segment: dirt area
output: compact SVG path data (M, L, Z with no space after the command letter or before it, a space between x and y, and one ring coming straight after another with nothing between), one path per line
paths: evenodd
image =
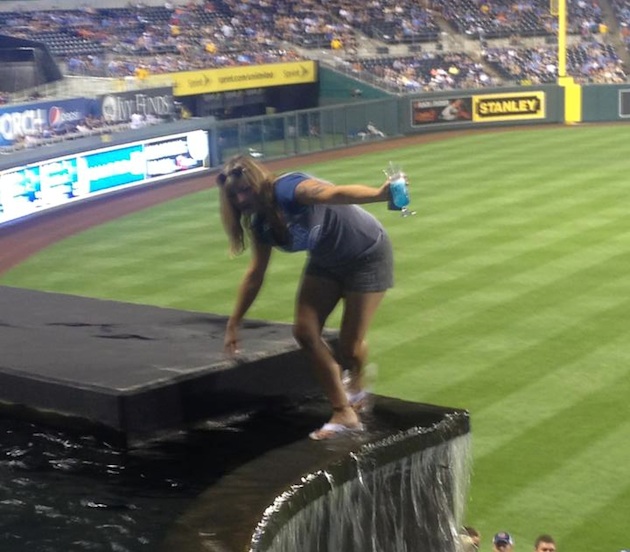
M0 275L42 249L59 240L97 225L145 208L191 193L211 187L214 181L212 177L204 176L155 185L132 190L126 190L46 212L21 222L17 222L0 228ZM267 163L272 170L280 170L298 163L309 164L351 156L359 156L375 151L393 150L398 148L440 140L448 139L471 133L486 132L485 130L466 130L424 134L397 139L373 141L353 147L304 155Z

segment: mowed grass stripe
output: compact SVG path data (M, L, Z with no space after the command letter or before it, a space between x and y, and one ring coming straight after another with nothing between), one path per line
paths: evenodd
M474 477L490 486L488 499L483 506L475 505L474 496L471 503L480 519L491 520L502 519L502 526L519 526L522 516L537 520L537 527L546 522L544 499L552 495L554 507L559 502L565 504L564 523L553 524L554 534L562 533L563 529L569 533L576 524L575 520L610 502L616 503L623 511L624 504L617 501L627 482L627 463L624 459L625 449L618 444L630 438L630 423L614 407L630 390L630 375L624 378L618 378L615 383L599 389L560 412L523 432L515 424L512 441L489 454L478 454L475 460ZM605 544L614 542L619 536L612 538L608 536L598 549L609 550ZM546 514L561 517L559 509L555 507ZM526 464L519 460L524 453L530 458ZM595 418L589 414L595 411L599 413ZM579 430L567 431L571 427ZM537 454L526 453L535 450ZM509 470L510 466L519 468Z
M599 163L581 170L562 171L558 169L558 164L570 167L575 165L574 156L568 151L563 158L549 149L546 156L538 156L523 163L513 163L509 156L505 156L509 162L500 161L490 165L481 163L470 168L463 179L458 176L453 176L451 165L426 179L427 184L420 173L418 181L418 205L430 220L435 212L429 206L440 207L436 212L442 217L450 201L457 211L468 203L475 203L474 199L498 204L507 197L513 201L520 196L536 196L540 193L540 201L556 196L560 199L570 200L572 195L585 189L601 179ZM614 162L619 168L626 164L617 157L614 161L606 160L608 167ZM567 195L556 194L556 190L563 190ZM520 186L523 181L527 182L528 186ZM453 188L462 188L454 194ZM416 191L412 179L412 192ZM506 186L506 179L511 183Z
M483 397L483 404L488 405L501 400L529 382L593 354L613 342L618 343L630 333L628 319L630 301L610 301L607 308L600 308L588 315L538 335L524 335L513 321L518 319L518 314L508 310L496 314L497 321L471 317L467 326L458 329L458 333L448 333L449 328L423 336L406 344L389 349L381 341L378 355L388 368L382 372L380 385L388 389L403 389L406 398L447 404L464 391L469 400L457 406L480 406L474 402L474 397ZM502 348L493 354L476 355L475 350L482 343L502 338ZM413 370L436 375L427 382L420 377L405 381ZM384 327L381 331L389 337L384 339L387 344L395 338ZM450 371L444 367L446 357L452 362ZM453 358L452 351L458 351L462 358ZM466 359L467 353L469 357L477 360L477 364ZM413 357L403 351L414 351ZM480 361L485 355L485 362Z
M591 200L597 200L596 208L628 197L628 188L601 186L597 185L600 178L598 171L583 171L579 177L563 178L555 177L554 182L543 187L530 186L531 178L522 178L521 187L518 191L502 188L487 188L473 200L469 197L459 197L447 206L431 200L422 204L422 197L419 204L420 213L426 214L425 225L464 225L468 222L473 223L489 215L501 222L505 221L514 214L518 215L517 220L526 220L531 212L540 217L546 214L551 216L560 211L583 208ZM619 184L623 184L623 178L620 173Z
M498 301L492 301L492 296L482 295L480 300L475 302L470 293L492 285L492 281L501 281L501 274L494 280L483 279L473 290L469 282L473 280L473 275L468 278L464 275L454 282L433 286L441 289L439 294L425 290L414 302L413 296L398 300L396 305L388 304L388 312L394 312L394 318L404 327L413 330L408 332L400 331L389 341L387 349L395 349L402 346L421 345L421 354L435 359L452 347L462 347L468 342L477 340L480 334L490 335L503 330L510 320L524 320L541 312L554 309L554 317L565 308L570 308L566 318L575 320L575 305L583 305L582 297L612 281L625 280L630 266L630 251L624 251L608 262L604 261L568 272L551 271L547 274L548 282L539 282L532 286L516 286L511 290L507 288L504 296L500 296ZM432 309L442 309L445 302L453 303L450 317L447 312L442 323L431 321ZM454 297L464 296L464 303L454 303ZM619 304L618 289L610 297ZM622 322L629 316L622 312L619 316ZM592 305L585 305L587 313Z
M605 470L597 470L596 477L590 477L595 484L614 482L618 489L617 494L614 498L601 505L601 500L595 500L592 504L582 498L581 493L572 501L571 515L561 514L548 519L560 519L559 525L571 525L562 533L563 537L562 543L570 550L585 550L584 542L594 542L593 531L594 527L602 547L606 546L607 550L621 550L628 545L627 531L620 531L619 527L627 527L627 514L630 501L630 483L624 468L627 464L627 460L623 459L624 449L618 446L617 435L611 435L606 443L598 443L603 446L613 447L614 453L612 459L613 465L617 468L616 472L609 472ZM581 459L574 463L575 477L565 479L564 484L569 487L569 492L579 489L584 474ZM603 460L607 462L609 455L604 453L600 450L594 450L595 466ZM629 436L625 427L620 429L619 437L627 441ZM569 502L564 500L564 495L560 495L564 504Z
M627 350L622 353L625 336L618 336L590 353L582 354L579 358L546 372L538 378L532 378L526 384L515 386L503 395L502 399L492 404L487 404L477 395L471 396L467 402L476 412L475 422L483 425L489 430L486 434L474 436L475 450L479 456L491 455L510 444L516 432L526 431L548 419L554 417L563 410L595 393L613 386L617 386L619 381L627 377L627 364L630 358ZM512 404L516 405L528 403L528 409L512 409L508 407Z
M445 309L450 304L459 309L460 324L467 312L486 317L487 313L484 304L491 309L498 307L524 314L551 307L557 308L612 281L625 277L630 266L630 254L627 247L614 248L607 242L608 247L597 247L601 243L598 239L580 252L573 251L569 254L562 254L554 247L521 253L515 257L480 266L474 265L467 271L465 263L457 266L457 270L443 271L441 280L432 277L426 284L422 280L422 272L416 273L411 291L405 292L399 288L392 290L387 311L394 312L394 318L410 316L409 327L414 328L413 317L423 319L431 315L432 309ZM405 337L401 332L400 338L404 343ZM398 346L400 342L394 342L391 346Z
M542 224L552 225L578 214L589 215L593 212L613 207L628 198L628 188L609 188L594 185L595 177L584 172L579 182L565 180L557 181L543 188L530 187L527 180L523 180L523 190L517 193L504 190L488 190L475 202L464 200L445 208L437 208L432 204L419 206L419 213L422 217L422 221L408 226L420 226L429 233L429 237L439 233L457 232L464 228L479 226L491 232L495 226L502 230L523 225L536 227ZM482 219L484 224L478 225Z
M530 274L539 274L539 268L554 263L564 266L590 262L589 257L611 257L618 251L625 251L630 243L630 224L616 208L614 213L593 224L579 222L566 224L565 231L559 229L540 232L536 231L524 235L498 232L491 234L491 240L486 236L478 236L457 244L445 244L441 247L431 244L430 248L419 245L412 250L399 248L400 240L395 240L397 271L403 273L414 271L416 285L421 284L425 277L430 286L433 279L444 285L448 285L460 275L464 277L474 276L475 272L492 271L471 279L471 285L483 284L484 275L486 283L503 281L513 273L526 272Z
M532 540L536 534L520 523L523 518L531 520L540 532L551 532L564 548L584 550L585 531L601 533L598 550L621 550L628 540L619 529L627 524L627 507L630 497L630 484L627 479L623 447L616 446L620 439L629 439L629 430L627 422L601 438L589 442L590 446L583 452L573 455L568 455L569 459L562 467L532 479L532 483L519 491L509 486L496 496L496 507L478 515L481 524L505 527L522 527L514 533L517 542L522 543ZM566 457L562 450L555 450L555 441L532 443L540 457ZM583 466L590 466L587 474ZM523 452L520 448L513 453Z

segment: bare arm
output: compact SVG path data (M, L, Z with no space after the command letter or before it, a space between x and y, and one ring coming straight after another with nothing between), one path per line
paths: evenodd
M231 315L228 320L224 340L224 348L225 352L232 354L237 351L238 341L238 329L243 318L255 300L262 286L270 258L272 249L270 245L259 243L257 239L252 239L252 255L251 260L242 280L237 293L237 298Z
M378 188L359 184L338 186L315 179L308 179L297 185L295 192L295 198L299 203L307 205L320 204L361 204L387 201L389 197L389 179Z

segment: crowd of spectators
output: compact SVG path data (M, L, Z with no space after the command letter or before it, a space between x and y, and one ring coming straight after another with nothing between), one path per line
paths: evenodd
M557 32L557 18L550 13L550 0L433 0L432 5L456 31L473 38L491 39L496 38L550 36ZM567 2L568 14L568 34L579 34L584 29L595 29L602 23L603 17L601 7L597 0L579 0Z
M0 153L11 153L18 150L38 147L63 141L72 140L89 136L109 135L126 130L133 130L159 124L176 119L186 118L185 114L180 111L176 111L167 116L159 117L150 113L146 115L136 112L132 113L129 121L113 121L101 116L88 114L81 119L74 121L68 121L53 125L48 125L45 121L35 120L31 128L22 134L16 136L14 143L9 146L0 147Z
M142 79L152 74L299 60L303 58L297 47L286 46L347 48L345 53L356 54L356 39L359 32L386 42L401 43L439 39L438 16L453 27L453 32L476 38L542 36L554 36L556 19L549 15L549 0L432 0L422 3L412 0L370 0L359 8L349 0L205 0L188 5L130 6L123 8L86 8L67 10L0 12L0 24L13 36L43 41L63 64L65 74ZM555 49L542 45L534 48L486 48L483 57L484 64L474 61L464 53L420 53L404 57L366 59L355 55L349 57L353 71L359 75L367 73L390 88L403 92L429 91L454 88L476 88L497 85L502 80L537 83L553 82L557 77ZM618 82L625 79L623 65L610 44L593 42L593 37L602 32L603 16L598 0L577 0L568 3L570 32L582 37L583 42L569 52L568 74L588 82ZM630 0L611 0L626 44L630 44ZM0 104L9 100L9 94L0 94Z
M484 58L487 64L495 69L504 79L522 84L542 84L555 82L558 77L558 68L557 49L545 46L526 48L489 48L484 51ZM566 73L574 77L576 81L584 83L621 83L626 81L626 76L622 61L611 46L601 42L594 41L577 44L567 49Z
M420 42L434 41L438 39L440 30L433 11L429 10L416 1L408 0L393 1L389 0L370 0L365 5L359 6L347 0L342 0L331 3L331 7L339 18L349 24L351 28L356 29L371 38L377 39L389 44L404 44Z
M630 0L610 0L613 11L614 12L616 21L618 22L620 38L626 49L626 50L630 51Z
M67 74L118 77L132 76L230 66L289 61L300 58L296 51L282 48L274 34L274 26L264 24L272 14L264 13L262 1L255 10L247 10L248 3L241 4L239 12L229 6L230 0L208 1L203 4L180 7L145 7L26 12L0 15L0 23L9 28L12 36L37 40L47 44L52 54L65 63Z
M92 135L97 135L110 134L131 128L129 123L116 123L108 122L103 118L88 115L85 118L75 122L67 122L52 126L46 124L42 121L34 121L32 128L22 134L17 135L12 145L0 148L0 153L10 153L18 150L38 147Z
M375 82L384 88L403 93L424 92L468 88L480 88L498 85L498 81L487 72L482 64L475 61L465 53L424 52L413 56L389 57L379 57L358 59L351 63L349 69L357 76Z

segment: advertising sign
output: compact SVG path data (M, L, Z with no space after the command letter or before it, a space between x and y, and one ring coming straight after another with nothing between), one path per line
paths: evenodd
M24 216L38 210L43 206L38 165L31 167L24 167L14 170L2 173L0 180L0 206L2 210L0 213L0 222L4 218Z
M79 172L87 184L88 192L92 193L140 181L145 178L145 165L142 144L103 151L79 157Z
M540 91L532 92L496 94L479 96L473 96L473 122L479 122L512 121L536 119L544 119L546 115L545 104L545 93Z
M205 131L200 130L183 135L152 141L146 144L144 148L144 153L146 161L146 177L153 177L170 174L196 168L200 168L208 165L209 148L207 135Z
M87 190L81 190L78 185L79 181L78 176L77 158L71 157L44 163L39 166L41 200L45 206L52 206L62 204L71 198L86 194Z
M130 122L132 113L137 113L145 117L150 116L154 116L158 119L166 119L173 116L175 111L172 90L169 86L157 88L100 96L99 101L101 113L106 121L115 123L122 122Z
M261 88L297 84L312 83L317 81L317 63L312 61L293 62L244 66L235 66L223 68L173 73L168 75L173 84L173 92L175 96L183 96L257 88Z
M458 122L468 122L472 121L472 99L469 95L465 97L447 98L419 100L413 100L411 112L412 120L412 126L443 123L448 124Z
M16 107L6 107L0 109L0 146L8 146L28 134L37 134L44 128L56 129L66 124L75 124L87 115L89 107L89 101L83 97L69 100L61 100L54 102L45 102Z
M40 211L98 194L105 194L124 187L139 185L166 178L174 178L184 174L201 171L209 167L209 152L208 133L203 129L149 140L95 150L75 155L66 156L18 167L0 172L0 224L31 215Z

